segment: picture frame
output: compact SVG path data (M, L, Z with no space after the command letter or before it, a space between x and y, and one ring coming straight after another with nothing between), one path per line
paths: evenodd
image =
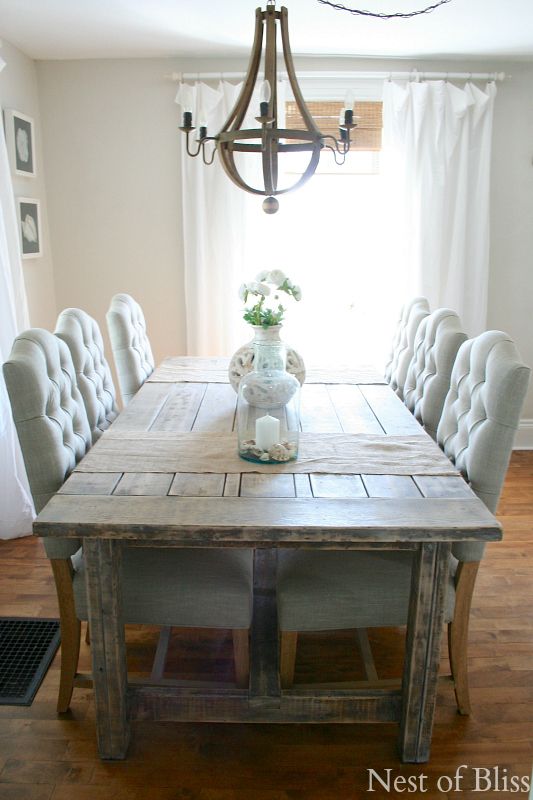
M36 199L21 197L17 199L18 218L20 233L21 251L22 259L41 257L42 253L42 233L40 213L40 201Z
M12 171L14 175L26 177L36 177L35 144L35 128L33 118L12 109L5 109L4 114L4 120L8 152Z

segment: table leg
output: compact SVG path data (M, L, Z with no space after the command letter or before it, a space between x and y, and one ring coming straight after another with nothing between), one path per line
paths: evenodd
M429 761L434 712L435 708L442 633L444 618L444 606L450 545L446 543L420 544L414 555L406 643L405 661L402 688L402 710L399 745L401 761L419 763Z
M121 543L106 539L86 539L83 544L90 628L97 735L99 752L101 759L125 759L130 734L127 716L127 672L120 578L121 560Z
M276 569L277 553L275 549L254 549L254 609L251 634L250 669L250 703L252 707L258 704L263 708L268 707L279 709L281 700L278 646L278 631L275 587L276 583Z

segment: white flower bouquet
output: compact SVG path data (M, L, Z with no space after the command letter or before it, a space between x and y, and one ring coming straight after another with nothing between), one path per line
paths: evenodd
M239 298L246 304L250 297L254 298L255 302L253 306L245 308L244 320L254 326L260 326L267 328L281 324L286 308L279 301L281 291L297 301L301 300L302 294L300 287L296 285L279 269L269 271L261 271L252 282L242 284L239 289ZM273 305L266 304L267 297L274 301Z

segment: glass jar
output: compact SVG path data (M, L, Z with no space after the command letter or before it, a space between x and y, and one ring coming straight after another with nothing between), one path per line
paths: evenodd
M238 451L241 458L260 463L278 463L297 459L300 422L300 383L294 376L285 370L286 352L284 344L279 338L279 332L266 328L260 333L256 331L256 337L254 341L254 368L240 380L237 411Z

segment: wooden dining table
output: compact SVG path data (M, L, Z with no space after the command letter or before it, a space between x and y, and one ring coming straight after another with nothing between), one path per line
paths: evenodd
M164 720L275 723L335 723L394 722L399 724L399 756L405 763L429 760L436 695L450 545L458 541L488 541L501 539L501 527L378 373L371 368L309 369L301 396L301 456L293 465L258 465L239 459L234 429L237 397L227 378L228 359L166 358L34 521L34 532L40 536L82 538L85 559L98 745L101 759L126 758L132 720ZM278 548L354 550L393 549L414 551L402 682L397 687L341 687L280 686L275 580ZM247 690L234 686L128 682L120 581L121 550L125 547L241 547L254 549L254 605L250 650L250 680ZM220 452L216 469L201 468L192 456L183 458L184 446L198 452ZM317 444L332 457L321 467L311 458L307 467L306 452L316 452ZM388 465L387 449L403 455ZM349 459L336 460L339 446Z

